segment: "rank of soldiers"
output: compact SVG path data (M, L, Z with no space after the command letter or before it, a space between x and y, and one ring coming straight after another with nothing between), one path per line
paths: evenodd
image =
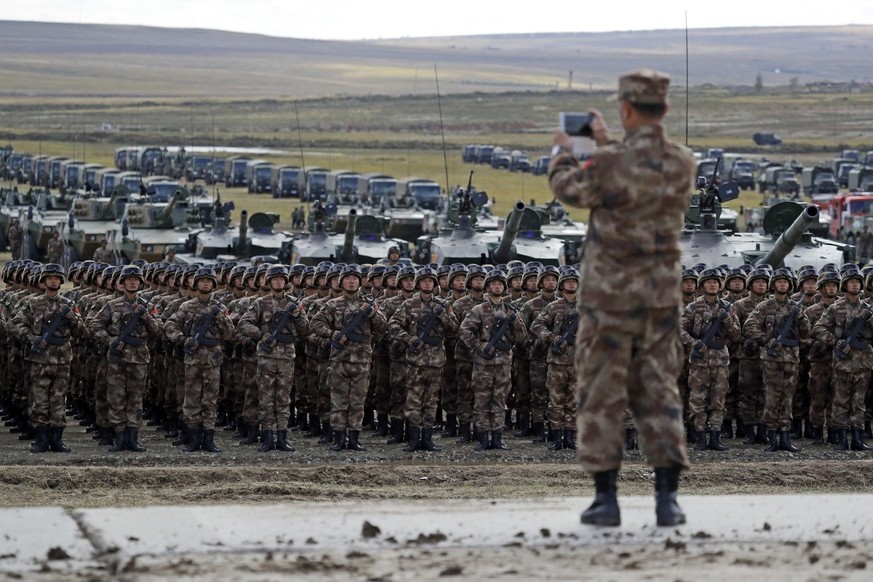
M506 450L506 429L556 451L576 448L576 341L579 318L575 303L580 271L517 261L502 265L404 266L389 258L375 265L340 264L243 266L230 262L212 266L138 262L121 268L94 261L74 263L67 272L58 264L16 260L4 266L0 331L4 343L0 398L4 422L31 443L32 452L68 452L62 437L70 415L111 452L145 452L138 435L144 424L155 426L184 451L217 452L215 429L233 430L241 445L257 446L259 451L294 451L290 430L337 450L363 451L362 430L408 451L440 451L433 430L481 450ZM687 364L678 381L685 405L689 441L699 450L726 450L723 440L741 436L747 444L765 443L768 450L798 451L792 439L812 438L814 444L825 444L824 429L838 450L868 450L873 326L867 296L873 289L869 272L852 265L822 269L727 268L698 265L683 271L682 293L685 300L681 334ZM636 435L628 411L625 448L634 448ZM74 287L61 290L68 278Z

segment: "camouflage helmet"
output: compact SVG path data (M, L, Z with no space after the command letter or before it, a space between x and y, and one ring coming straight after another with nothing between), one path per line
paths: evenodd
M382 274L382 280L383 286L388 287L388 281L392 276L395 277L395 288L396 286L396 277L399 272L400 268L398 265L386 265L384 270Z
M326 273L329 268L335 264L331 261L320 261L316 266L316 273L322 272Z
M797 281L798 287L802 285L804 281L812 279L810 280L817 281L818 274L814 266L810 265L806 265L799 268L797 275Z
M524 268L525 267L525 263L524 262L517 259L513 259L515 260L510 260L507 264L507 268L511 270L512 269L518 267Z
M101 287L105 289L112 290L114 289L114 281L120 270L119 267L113 266L107 266L101 273L102 278L101 283Z
M697 285L699 273L693 268L689 268L682 270L681 274L681 278L683 282L686 280L693 280Z
M367 274L367 278L371 280L377 278L382 280L383 274L386 268L384 265L377 265L372 266Z
M428 278L433 280L435 286L438 285L438 279L437 272L429 266L420 268L415 277L415 287L418 288L421 281Z
M242 265L238 265L233 267L230 272L228 276L228 282L232 284L234 280L238 277L243 277L245 274L248 267Z
M795 288L795 280L793 272L787 267L780 267L774 271L770 277L768 287L770 291L775 291L775 282L781 279L788 281L789 285L787 293L793 292Z
M55 263L48 263L40 267L38 281L41 284L47 276L56 276L60 278L62 285L66 280L66 275L64 267L62 265Z
M256 279L256 276L258 271L257 267L253 266L249 266L245 268L243 275L243 279L242 283L244 287L248 286L249 281Z
M350 264L343 267L340 273L339 277L339 281L340 285L347 276L356 276L360 284L363 280L363 277L360 266L356 264Z
M416 269L411 266L405 266L401 267L397 274L396 283L399 284L403 280L409 278L414 280L416 275Z
M838 268L836 264L832 262L830 262L825 264L821 266L820 272L828 271L832 271L837 272Z
M510 268L506 274L507 284L511 280L515 278L522 278L524 275L524 265L514 266Z
M307 285L307 287L314 287L313 282L314 284L315 266L305 266L302 276L302 282L306 282L307 279L310 279L310 284Z
M394 245L390 246L386 254L387 255L389 255L393 253L402 254L401 251L400 247L397 245Z
M702 288L705 281L712 280L717 280L719 292L723 287L723 279L721 270L717 268L710 268L702 271L699 275L697 281L698 290Z
M283 277L284 282L288 283L289 277L287 267L284 265L272 265L266 270L265 277L265 281L269 284L272 278L279 277Z
M736 267L740 270L746 275L752 271L753 269L752 265L751 265L747 263L744 263Z
M735 280L740 280L742 283L744 289L746 285L746 275L743 270L738 267L732 269L727 276L724 281L724 287L727 288L730 281Z
M558 280L558 289L562 289L562 285L565 281L572 280L576 281L578 284L580 277L580 273L576 268L572 267L568 267L561 271L561 274Z
M846 283L852 279L857 279L862 289L863 289L865 282L864 278L856 264L851 264L848 268L842 269L840 280L840 291L846 291Z
M466 279L468 269L466 265L459 263L450 266L450 268L448 280L450 285L456 276L462 276Z
M545 277L550 275L555 277L556 284L560 277L560 273L557 267L549 265L542 268L537 278L537 287L542 290L543 286L543 282Z
M446 264L438 266L436 270L436 274L438 278L445 277L443 276L447 277L451 271L451 265Z
M826 284L830 283L834 283L839 288L841 283L839 274L836 271L828 270L820 273L817 278L817 282L816 286L818 290L821 290Z
M702 262L696 264L692 267L690 268L692 269L698 273L702 272L703 270L707 269L707 264Z
M71 280L74 277L79 275L82 268L82 262L78 261L74 261L76 262L71 263L68 269L68 275Z
M328 269L326 279L328 282L332 279L340 276L343 270L347 265L343 263L335 263Z
M751 288L751 286L754 281L759 279L765 281L769 287L770 274L767 270L760 268L755 268L747 275L746 284L746 288Z
M212 281L214 290L218 283L216 274L214 270L210 267L202 267L197 270L194 275L193 281L193 285L196 287L199 281L203 279L208 279Z
M136 259L130 262L131 265L139 267L141 269L145 268L149 263L146 260L142 259Z
M765 271L771 276L774 271L773 267L770 264L766 263L760 263L762 264L755 265L755 269L761 269Z
M852 262L848 262L843 264L843 265L839 267L839 272L841 276L848 270L851 269L859 270L859 274L861 273L857 264Z
M119 275L119 281L123 283L127 278L134 277L139 279L141 284L144 280L144 276L141 268L132 264L122 268Z
M361 264L360 267L361 274L363 279L368 280L369 280L369 272L372 267L372 264Z
M465 287L470 290L471 283L473 278L480 276L484 279L487 275L486 270L481 266L477 265L473 265L468 267L467 272L465 279Z
M538 277L542 268L528 264L525 268L522 278L522 282L523 286L527 280L531 278L538 279Z
M502 283L505 288L506 284L506 278L504 274L501 270L495 268L488 272L485 278L485 282L486 288L492 281L498 281Z
M304 264L300 263L296 263L288 269L288 274L290 278L292 278L299 275L303 275L306 268Z

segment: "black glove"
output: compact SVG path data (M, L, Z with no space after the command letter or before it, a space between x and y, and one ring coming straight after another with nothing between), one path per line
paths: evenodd
M110 344L110 349L115 352L121 352L123 348L123 343L121 339L119 338L115 338Z
M775 338L770 340L769 340L766 345L767 350L770 351L780 351L781 347L781 345Z
M729 316L729 311L725 309L721 309L716 315L716 317L719 321L724 322Z
M438 317L442 315L445 311L445 310L441 305L437 304L433 307L433 311L434 315Z
M801 309L799 305L795 305L795 306L791 308L790 313L791 317L795 319L798 318L801 312Z
M568 342L561 337L559 337L554 340L553 345L556 351L560 353L564 353L568 346Z
M865 309L860 312L860 316L865 322L869 322L871 318L872 316L873 318L873 310L869 309Z
M743 344L744 350L748 353L752 353L759 348L759 344L755 340L751 339L746 339Z
M416 354L420 352L424 344L422 340L416 337L411 340L410 345L410 351Z

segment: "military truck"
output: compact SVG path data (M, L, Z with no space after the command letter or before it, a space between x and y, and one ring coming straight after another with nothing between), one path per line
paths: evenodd
M307 166L305 169L305 187L301 199L305 201L314 200L323 200L326 196L327 176L330 170L326 168L314 166Z
M848 190L855 192L873 192L873 166L859 166L854 168L849 172L848 183Z
M802 183L804 195L813 198L831 197L839 192L839 188L836 179L832 170L829 166L820 164L810 168L804 168L802 172Z
M122 171L126 171L130 169L130 165L129 161L132 153L135 148L129 146L127 147L116 148L114 159L116 168Z
M295 197L299 198L305 186L304 178L305 176L303 171L300 167L291 165L281 165L273 168L271 174L271 192L273 198Z
M224 169L224 181L227 188L242 186L246 185L245 176L246 164L252 159L247 156L233 156L225 160Z
M52 188L59 188L61 181L61 164L70 158L64 156L51 156L48 160L47 168L48 174L48 186Z
M271 173L274 165L266 160L258 159L250 160L246 163L245 174L245 179L248 192L258 194L272 191L271 180Z
M754 162L744 159L737 159L732 166L729 175L729 179L735 181L741 189L746 190L754 189L755 185L754 173L756 167Z
M359 175L358 180L357 195L365 204L369 204L376 208L387 207L390 200L396 196L397 190L397 179L389 175L374 173L366 173Z
M461 155L463 163L475 163L476 159L476 152L477 144L467 144L462 147L462 151Z
M547 174L548 170L548 166L550 161L550 156L540 156L533 165L530 172L534 175L543 175Z
M496 147L492 145L476 145L476 157L475 162L481 164L490 164L492 155Z
M758 178L758 185L760 193L769 193L795 196L799 194L800 190L800 185L797 180L796 174L792 168L780 165L774 165L766 168Z
M162 160L167 154L167 148L153 145L137 147L128 152L128 170L133 171L137 171L144 176L155 174L157 166L162 165Z
M349 170L340 169L338 170L333 170L328 173L326 185L326 194L328 203L332 203L340 205L348 205L358 203L357 190L359 173Z
M511 161L511 156L503 147L495 147L491 154L490 164L493 169L509 169Z
M755 144L759 146L775 146L782 145L783 140L773 133L755 132L752 137Z
M93 191L98 182L97 179L97 173L104 168L101 164L95 163L86 163L83 167L82 187L87 191Z
M509 170L512 172L531 172L531 162L526 151L513 150L510 155L510 161Z
M97 192L111 192L118 182L118 176L123 172L117 168L104 168L99 170L98 170L95 176L95 187L92 189Z
M28 181L31 186L37 186L48 187L49 185L48 163L49 155L38 155L33 158L33 168Z
M848 188L849 184L849 176L852 170L856 169L861 167L861 165L856 163L844 163L839 166L837 173L837 181L839 186L843 188Z
M198 180L206 180L207 174L213 163L213 157L204 155L192 155L190 160L185 169L184 177L187 182L194 182Z
M143 179L140 173L135 171L126 171L124 172L120 172L115 178L116 186L122 185L130 192L139 192L143 183ZM109 193L113 191L113 188L107 189L104 188L100 191L104 193Z
M60 176L58 188L62 191L74 191L84 186L84 161L76 159L67 159L62 162L60 166Z

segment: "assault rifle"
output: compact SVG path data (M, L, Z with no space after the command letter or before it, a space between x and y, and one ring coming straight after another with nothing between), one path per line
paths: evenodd
M555 355L563 355L569 345L575 345L575 338L578 326L579 317L579 313L574 313L563 323L560 336L552 343L551 350Z
M36 338L30 347L30 356L40 355L43 349L43 344L59 346L64 344L67 340L66 338L58 338L53 335L61 326L72 309L67 305L61 305L50 317L47 323L44 325L42 334Z
M705 355L703 348L723 349L725 343L716 339L720 331L722 326L728 315L727 306L724 301L719 300L719 305L722 310L717 316L711 319L706 331L703 336L694 346L689 357L694 360L699 360L703 359Z
M135 329L140 320L147 312L148 306L146 302L141 298L137 299L138 306L116 339L112 341L110 346L111 350L117 353L122 351L124 345L141 346L144 342L144 338L131 338L130 335Z
M782 346L794 347L799 345L799 340L795 338L791 337L794 327L797 322L797 318L800 314L800 308L796 304L784 318L779 328L779 332L776 338L767 344L767 354L771 357L776 357Z
M509 304L504 304L509 311L509 313L505 318L501 318L493 329L491 336L485 346L480 350L479 355L485 359L489 360L493 359L496 355L497 350L503 351L507 351L511 348L511 344L503 339L509 333L511 326L515 319L516 315L515 311Z
M258 350L262 353L267 354L271 353L279 340L284 336L288 335L283 332L288 324L292 316L292 312L296 311L299 307L299 302L305 292L301 292L296 300L289 302L288 306L283 310L283 314L276 324L274 328L267 337L259 343Z
M354 332L369 314L373 311L375 300L365 301L365 306L359 310L348 320L340 331L329 339L323 346L320 355L323 360L329 358L332 349L340 349L343 345L341 342L344 337L357 343L363 342L365 338L361 335Z
M833 351L834 358L840 361L844 360L849 354L851 349L862 349L871 345L860 336L864 328L873 314L870 310L870 306L865 306L859 317L855 318L846 332L845 337L838 341ZM864 316L865 311L868 315ZM845 349L849 346L849 350Z
M209 312L202 317L200 324L195 331L194 336L184 342L183 351L185 355L193 355L200 345L204 345L208 347L214 346L218 344L218 340L207 337L208 331L217 315L219 314L221 305L213 300L213 305Z
M437 305L423 320L415 337L408 348L408 352L412 355L418 355L422 350L423 344L432 345L438 345L440 340L431 336L430 333L439 321L439 316L444 310L441 304L437 303Z

